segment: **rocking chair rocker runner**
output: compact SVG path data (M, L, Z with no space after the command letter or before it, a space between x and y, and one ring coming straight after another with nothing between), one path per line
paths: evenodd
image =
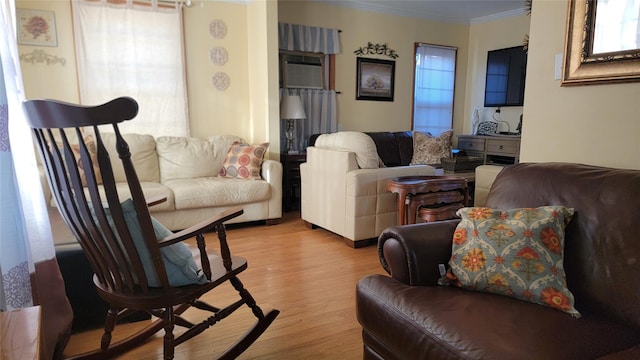
M230 255L224 222L242 214L240 207L230 209L202 223L174 234L165 229L151 217L147 207L167 199L145 199L131 159L129 148L118 128L118 124L137 116L138 104L132 98L121 97L99 106L83 106L48 100L29 100L23 104L47 173L48 179L60 213L80 244L94 270L94 282L97 292L110 306L106 319L100 348L77 357L109 358L135 347L160 330L164 329L164 359L173 359L174 347L200 333L246 304L258 320L247 332L219 357L226 359L235 358L249 347L270 325L280 312L274 309L264 313L236 275L248 268L245 258ZM140 310L159 318L143 329L125 339L111 343L111 335L118 320ZM100 132L103 124L115 133L115 144L127 181L128 189L117 188L111 161ZM228 280L239 293L239 299L221 309L199 300L201 296ZM194 324L179 315L191 307L206 311L208 315L201 323ZM217 231L220 246L219 255L206 250L204 232ZM201 273L197 268L191 253L182 241L196 237L202 269ZM178 336L174 337L174 325L188 328ZM130 193L131 200L122 202L118 193Z

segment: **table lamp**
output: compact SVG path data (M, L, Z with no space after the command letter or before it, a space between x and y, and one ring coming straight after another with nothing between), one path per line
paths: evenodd
M296 154L299 152L293 149L294 131L294 120L306 119L306 115L300 97L296 95L284 95L281 100L280 107L280 118L287 121L286 137L287 139L287 154Z

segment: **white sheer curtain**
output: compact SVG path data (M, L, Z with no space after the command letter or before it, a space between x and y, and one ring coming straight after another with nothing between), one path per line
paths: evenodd
M2 310L9 310L26 307L33 305L31 292L30 275L34 270L26 231L25 222L22 216L22 203L16 166L22 161L14 162L13 156L16 149L12 149L9 133L9 118L12 123L25 120L20 115L21 100L24 98L21 81L18 77L19 65L13 62L11 41L13 25L4 23L2 27L3 35L2 52L2 78L4 86L0 90L0 215L0 251L3 291L0 306ZM23 137L21 141L14 141L14 147L25 141ZM3 2L3 21L6 21L5 7ZM33 155L33 149L31 155L25 154L24 159L29 160ZM34 175L32 179L39 179L38 175Z
M336 91L330 90L295 88L280 89L280 95L297 95L301 97L307 118L295 121L295 135L294 150L304 151L308 143L309 136L318 133L328 133L337 131L337 104ZM285 50L329 54L336 54L341 52L339 37L339 30L309 26L283 23L279 23L278 34L279 48ZM287 149L287 143L284 131L281 131L281 149ZM281 125L281 129L287 129L284 121Z
M313 134L324 133L329 133L337 131L336 100L336 92L332 90L304 89L291 88L289 89L281 89L280 95L300 95L307 119L295 121L295 138L294 149L300 151L304 151L308 143L309 136ZM282 131L280 142L281 144L281 149L286 149L286 137ZM287 124L282 123L280 128L285 129Z
M0 274L0 310L11 310L41 304L42 326L41 358L52 359L55 353L60 354L68 339L72 317L72 311L64 292L64 285L56 262L52 236L36 162L32 139L22 109L24 94L15 31L15 3L11 0L0 0L0 45L2 86L0 90Z
M414 86L414 103L413 130L430 133L434 136L438 136L443 132L452 129L454 89L457 48L436 45L420 44L416 49L416 58Z
M74 33L76 46L81 103L89 105L100 104L120 96L131 96L139 102L140 112L134 121L127 122L121 127L122 131L155 135L189 136L189 127L184 58L182 15L181 3L174 8L158 7L156 0L152 1L152 5L137 5L131 0L119 5L104 1L73 0Z

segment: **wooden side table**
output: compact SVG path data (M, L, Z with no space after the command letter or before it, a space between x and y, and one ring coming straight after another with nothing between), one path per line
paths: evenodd
M446 204L460 201L458 194L462 194L462 203L467 206L469 199L467 180L463 177L446 175L442 176L435 175L433 176L409 176L394 178L387 181L387 190L398 194L398 224L402 225L415 223L418 207L423 206L437 204Z
M432 222L453 219L457 217L456 214L458 210L464 207L461 202L434 207L420 207L417 216L426 222Z
M300 164L306 162L306 153L295 154L281 153L281 162L283 166L283 205L284 211L298 210L300 207L301 186L300 169Z

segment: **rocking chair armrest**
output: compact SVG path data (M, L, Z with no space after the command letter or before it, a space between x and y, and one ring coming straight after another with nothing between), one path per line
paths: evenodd
M231 219L243 214L243 209L240 207L233 207L189 228L182 230L167 237L159 241L159 246L162 247L186 240L202 233L209 232L216 229L216 227Z
M165 196L156 196L155 197L151 197L151 198L146 200L147 206L148 207L154 206L165 202L167 201L167 197Z

